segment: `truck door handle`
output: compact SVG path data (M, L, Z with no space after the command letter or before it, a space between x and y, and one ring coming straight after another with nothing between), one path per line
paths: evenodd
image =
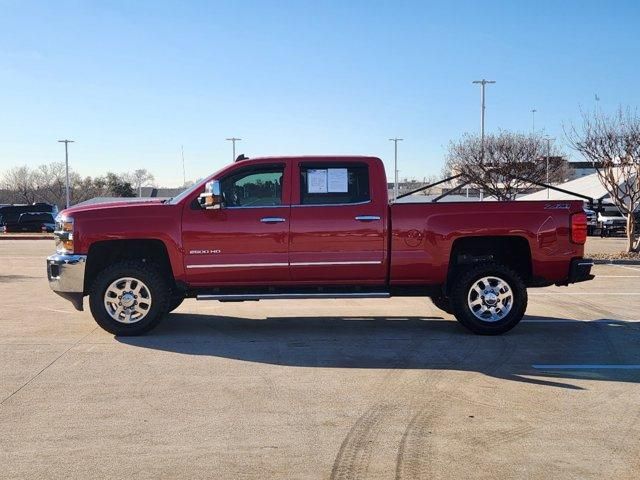
M368 222L380 220L381 218L380 216L368 215L361 215L355 217L355 220L364 222Z
M278 217L264 217L259 220L263 223L269 223L267 224L275 223L279 223L287 221L284 219L286 218Z

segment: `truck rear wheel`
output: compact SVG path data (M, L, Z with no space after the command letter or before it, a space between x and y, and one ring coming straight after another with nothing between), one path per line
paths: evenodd
M115 335L124 336L140 335L154 328L162 319L167 311L170 292L166 281L158 270L145 262L135 261L126 261L109 266L98 274L91 288L89 303L92 314L97 323L105 330Z
M495 335L505 333L518 324L524 315L527 305L527 290L522 278L513 270L501 264L493 263L485 263L477 266L461 274L453 283L450 298L455 317L463 325L474 333L484 335Z

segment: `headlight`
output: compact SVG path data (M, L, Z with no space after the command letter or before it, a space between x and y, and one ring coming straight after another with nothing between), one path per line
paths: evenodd
M74 225L74 220L70 217L63 217L59 215L56 218L56 224L54 233L56 245L56 251L59 253L73 253L74 249L73 241Z

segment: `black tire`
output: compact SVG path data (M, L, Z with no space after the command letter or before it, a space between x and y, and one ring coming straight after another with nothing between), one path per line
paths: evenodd
M456 319L464 326L474 333L482 335L497 335L507 332L517 325L523 317L526 310L528 298L526 286L518 273L505 265L494 263L485 263L476 266L462 273L454 280L450 295L451 303ZM512 293L511 308L504 317L493 321L488 321L478 318L474 313L468 301L471 290L483 277L496 277L507 283ZM500 307L499 302L493 306ZM482 296L483 306L485 301Z
M166 314L170 295L170 290L165 279L158 269L145 262L139 261L125 261L111 265L98 274L90 289L89 296L89 303L91 312L98 325L110 333L120 336L131 336L140 335L156 327ZM124 277L128 277L138 280L144 284L150 293L151 303L144 317L134 323L123 323L112 318L105 306L105 293L112 283Z
M180 292L173 291L170 296L170 298L168 304L167 313L171 312L180 306L183 302L185 298L184 293Z
M443 296L433 296L435 297L430 297L433 304L439 309L449 314L453 314L453 310L451 306L450 298Z

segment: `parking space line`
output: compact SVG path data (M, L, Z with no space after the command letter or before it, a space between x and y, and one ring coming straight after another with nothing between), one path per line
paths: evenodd
M640 275L597 275L596 274L595 279L602 278L640 278Z
M622 296L640 296L640 292L532 292L527 294L530 296L540 296L553 295L557 296L566 295L572 295L576 296L585 295L599 295Z
M586 320L570 319L524 319L519 323L572 323L595 324L603 324L619 326L629 323L640 323L640 320L632 319L633 320L606 319Z
M564 370L587 369L609 369L632 370L640 369L640 364L568 364L564 365L560 364L552 364L548 365L540 364L532 365L533 368L540 370Z
M615 266L622 268L623 268L631 270L638 272L640 272L640 268L635 268L631 266L625 265L615 264Z

